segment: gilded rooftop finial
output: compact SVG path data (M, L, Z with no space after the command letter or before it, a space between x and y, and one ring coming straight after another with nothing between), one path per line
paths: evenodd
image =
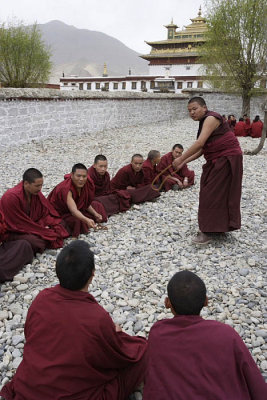
M201 17L201 11L202 13L201 8L201 4L199 8L198 16Z

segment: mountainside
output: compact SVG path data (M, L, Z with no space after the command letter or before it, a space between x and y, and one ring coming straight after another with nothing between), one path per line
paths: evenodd
M39 24L38 27L42 34L43 39L50 48L52 55L53 69L50 81L58 82L64 70L65 75L94 76L102 76L104 63L106 62L109 76L123 75L127 75L130 67L133 74L148 74L147 62L139 57L138 53L132 50L116 39L103 33L84 29L79 29L73 26L68 25L60 21L51 21L45 24Z

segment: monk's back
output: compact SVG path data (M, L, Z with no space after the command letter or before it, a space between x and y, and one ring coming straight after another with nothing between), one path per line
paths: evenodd
M243 351L248 352L244 344L236 332L229 326L216 321L204 320L199 316L189 315L191 316L178 316L168 320L159 321L152 327L149 337L149 352L150 366L148 370L144 396L144 400L218 400L247 400L251 399L240 367L247 359L242 360Z
M23 360L15 376L16 399L38 400L61 399L79 400L84 399L99 399L98 390L101 386L116 376L116 369L109 368L110 350L108 340L112 341L112 333L109 332L112 322L109 316L103 308L99 306L92 296L80 291L69 291L57 285L53 288L42 291L34 301L29 311L25 328L26 341ZM107 341L103 336L107 334ZM101 371L105 365L105 370Z

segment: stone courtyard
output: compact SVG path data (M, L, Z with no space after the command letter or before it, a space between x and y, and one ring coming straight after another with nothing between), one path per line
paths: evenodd
M242 203L242 230L227 234L227 239L219 239L205 247L196 247L191 244L191 237L198 231L197 218L199 183L203 159L196 160L189 166L196 172L196 185L183 191L164 193L156 202L133 206L129 211L110 217L107 231L92 232L79 238L89 242L96 255L96 275L90 290L99 302L123 328L129 334L147 335L153 323L162 318L168 318L172 315L164 309L167 282L175 272L186 268L197 273L205 282L208 290L209 306L202 311L203 318L215 319L231 325L242 337L263 374L267 379L267 335L266 284L267 258L266 223L267 217L266 194L266 147L256 156L244 156L244 169ZM15 146L2 150L0 168L0 196L9 188L18 183L25 169L35 167L41 170L45 179L43 191L46 196L71 168L74 163L81 162L90 167L96 154L103 153L108 157L110 174L114 175L119 168L129 162L133 153L142 153L145 157L150 149L157 149L164 155L176 143L182 143L186 149L196 136L198 124L188 119L74 135L67 138L54 137ZM0 298L0 384L4 384L12 377L22 358L24 342L23 329L28 308L39 291L57 283L55 272L55 262L57 251L46 250L44 254L37 256L31 265L27 265L13 281L2 284ZM257 139L239 138L243 150L256 148ZM136 399L142 399L141 393L136 393Z

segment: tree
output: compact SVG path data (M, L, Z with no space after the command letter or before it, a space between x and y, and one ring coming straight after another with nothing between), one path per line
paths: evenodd
M3 86L14 87L30 87L42 84L48 81L52 65L50 61L50 52L46 47L41 38L41 33L39 32L36 24L27 27L21 24L13 24L8 24L7 28L4 23L0 28L0 80Z
M250 100L253 94L261 91L260 85L266 75L267 59L266 60L267 48L267 37L266 33L267 13L267 0L207 0L207 15L208 31L206 37L207 41L199 50L202 62L205 66L207 77L214 87L221 88L229 92L234 91L241 94L242 98L242 112L249 115L250 111Z

